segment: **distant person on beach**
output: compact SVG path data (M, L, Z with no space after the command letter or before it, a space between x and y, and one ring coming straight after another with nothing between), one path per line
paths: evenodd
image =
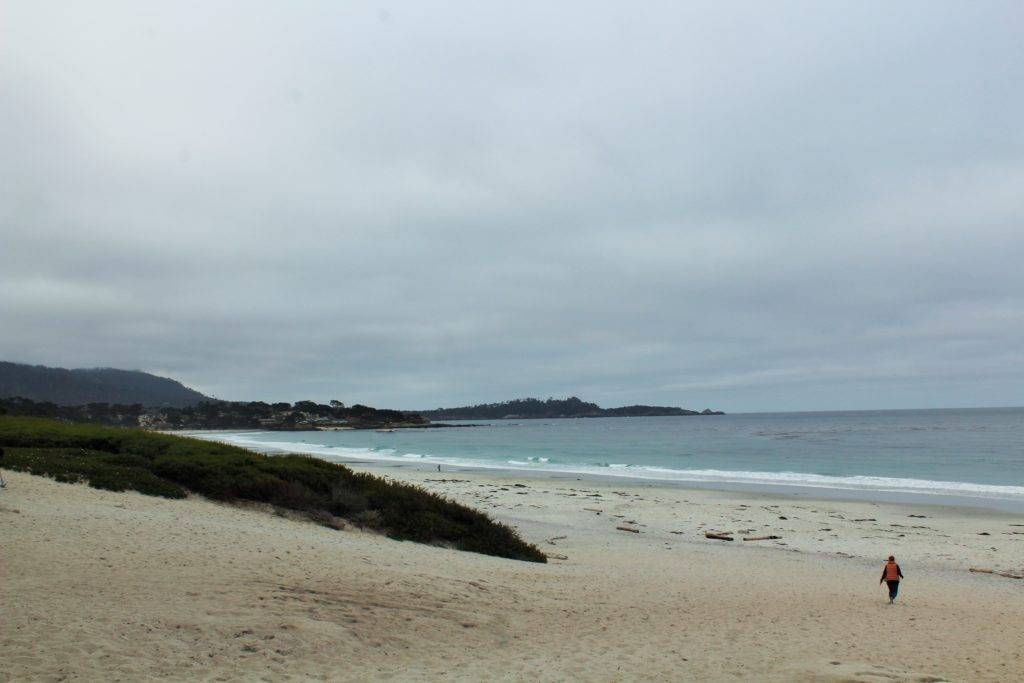
M900 581L903 577L902 571L896 562L894 556L890 555L884 567L880 580L880 585L883 581L887 584L889 593L889 604L893 604L897 596L899 588Z

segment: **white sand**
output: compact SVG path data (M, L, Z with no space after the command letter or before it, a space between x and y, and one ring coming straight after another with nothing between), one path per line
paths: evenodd
M157 678L223 680L664 680L1007 681L1024 679L1024 581L967 572L969 565L1011 570L1024 568L1024 528L1019 517L954 509L814 501L667 488L593 484L571 480L512 480L490 475L433 474L404 470L390 473L486 509L546 550L569 558L538 565L395 541L359 531L337 531L255 510L221 505L196 498L180 501L101 491L15 473L0 497L3 599L0 603L0 680L136 680ZM890 608L878 583L883 557L895 552L907 575L898 604ZM704 539L704 529L778 534L783 541L725 542ZM614 529L632 519L641 534Z

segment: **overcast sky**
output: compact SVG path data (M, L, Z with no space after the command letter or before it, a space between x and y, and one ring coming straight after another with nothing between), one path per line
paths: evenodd
M408 409L571 393L609 406L640 402L731 411L1024 404L1024 8L1021 2L408 2L54 2L6 0L0 11L0 359L68 367L112 366L158 372L225 399L331 399Z

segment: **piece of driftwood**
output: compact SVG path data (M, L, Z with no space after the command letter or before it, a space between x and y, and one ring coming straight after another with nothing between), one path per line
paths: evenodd
M750 541L773 540L778 540L782 537L775 535L765 535L763 536L759 536L743 537L743 541Z
M1024 572L997 571L992 569L970 567L969 571L973 573L980 573L991 574L1014 579L1024 579Z
M551 559L560 560L566 560L569 558L565 555L557 554L545 554L547 558Z
M624 526L617 526L616 529L619 530L635 533L640 533L640 530L635 528Z
M582 510L587 511L594 512L599 514L603 511L601 509L593 508L586 508L586 507Z
M728 535L717 533L709 532L705 532L705 537L711 539L727 541L732 541L735 539L733 537Z
M552 544L550 545L555 545L555 541L560 540L566 539L568 537L563 535L564 536L558 536L547 539L547 543Z

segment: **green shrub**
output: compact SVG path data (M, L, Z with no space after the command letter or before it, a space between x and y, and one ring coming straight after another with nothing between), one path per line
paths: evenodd
M5 465L11 469L24 471L41 476L48 476L63 482L88 482L92 487L117 491L134 490L144 494L172 498L184 498L187 492L181 487L155 475L144 466L145 459L125 454L113 454L78 448L25 448L5 446Z
M520 560L546 562L545 556L538 548L522 540L513 529L489 518L486 514L414 486L390 481L365 473L356 473L345 466L302 455L268 456L225 444L132 429L83 424L67 424L50 419L0 416L0 445L6 453L4 466L68 482L87 481L91 486L118 491L132 490L149 495L182 498L188 490L213 499L256 501L301 512L318 521L340 518L384 533L396 539L445 545L464 550Z

